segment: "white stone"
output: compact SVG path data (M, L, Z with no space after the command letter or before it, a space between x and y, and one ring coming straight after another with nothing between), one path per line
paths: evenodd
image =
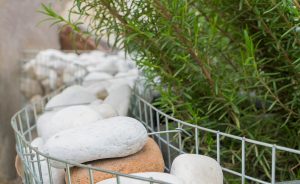
M23 152L26 153L28 153L33 154L31 155L35 157L36 155L36 151L33 150L35 149L40 150L44 144L44 142L42 138L40 137L36 137L35 140L34 138L30 144L33 149L31 150L28 146L27 148L23 148Z
M33 162L33 165L31 165L31 168L35 170L38 179L42 178L40 176L41 174L43 181L42 183L45 184L50 184L50 178L47 162L45 161L46 159L42 156L41 155L39 156L40 162L40 168L39 165L37 162ZM58 184L65 184L65 173L64 169L60 169L50 166L52 177L52 179L53 183ZM21 176L23 183L24 181L24 174L23 165L20 160L16 160L16 164L15 164L17 172L18 172L19 176ZM33 160L37 160L37 157L35 156L34 155ZM37 182L33 181L33 184L37 184ZM41 169L41 173L39 172L39 168ZM17 155L17 158L15 159L20 159Z
M95 103L91 103L90 106L91 107L103 117L103 119L109 118L112 117L118 116L118 113L117 112L111 105L103 103L102 101L102 103L98 103L98 104L94 102Z
M105 60L101 62L96 66L91 66L87 67L88 71L91 72L101 72L108 73L112 75L115 75L118 71L118 70L116 66L115 61L108 59L110 58L105 58Z
M170 173L175 176L181 179L187 184L223 184L223 176L222 169L218 162L215 160L209 157L203 155L189 154L183 154L177 157L176 157L172 164L171 171Z
M33 165L29 165L33 168L32 169L34 168L38 179L40 179L40 173L41 175L43 180L43 184L50 184L50 180L49 176L48 165L45 158L41 155L39 155L39 157L41 173L39 171L39 167L38 162L33 162ZM52 177L52 181L56 184L65 184L65 180L64 182L65 177L65 173L64 169L60 169L53 167L50 165ZM31 142L31 146L35 148L36 149L41 150L44 144L44 142L42 138L41 137L37 137ZM23 164L17 163L16 161L16 168L21 176L23 175ZM35 149L30 151L28 147L25 152L29 154L29 153L33 154L33 160L37 161L37 157ZM34 184L37 182L33 182Z
M120 77L131 78L135 78L135 80L138 76L138 72L139 73L137 69L132 69L126 72L120 72L114 76L116 77Z
M60 159L73 162L82 163L94 160L109 158L124 157L135 153L141 150L147 141L148 136L145 127L138 121L129 117L122 117L115 117L98 121L94 123L60 132L52 136L46 143L43 148L43 152ZM56 167L64 167L66 166L59 163L53 162Z
M64 130L70 129L89 124L90 123L96 122L98 120L103 119L101 115L89 106L80 105L78 106L73 106L65 108L61 110L60 110L53 115L48 123L44 123L41 130L42 134L39 134L45 141L53 135Z
M117 111L118 115L123 116L127 116L130 103L131 93L131 89L129 85L125 84L121 84L121 85L112 86L109 91L109 95L107 97L104 101L105 104L108 104L112 106Z
M91 107L97 106L103 104L103 100L102 99L98 99L94 101L89 104Z
M117 69L118 67L118 72L127 72L129 70L129 66L128 65L124 60L125 59L121 59L120 57L120 60L116 63Z
M92 65L94 64L98 64L103 61L105 57L105 53L104 52L96 51L92 51L88 53L83 53L79 55L78 60L79 61L78 64L80 64L84 66Z
M46 112L41 115L37 118L37 132L39 137L43 137L43 135L46 135L48 130L47 131L48 124L50 124L52 118L56 112L57 111L49 111L51 112Z
M51 70L51 72L49 72L48 76L49 82L51 89L56 89L57 86L56 85L58 78L57 73L55 71Z
M52 178L53 183L58 184L65 184L65 170L63 169L56 168L52 166L50 166ZM40 162L41 174L43 181L42 183L45 184L50 184L50 174L48 169L48 165L45 158L44 157L40 155L39 157L41 161ZM40 179L39 167L37 162L34 162L34 166L35 170L37 173L38 179ZM37 160L37 157L32 158L36 160Z
M39 63L44 64L46 66L51 66L51 60L56 60L63 57L64 53L58 50L54 49L49 49L41 51L37 54L36 59Z
M31 146L39 149L44 145L44 142L42 138L41 137L37 137L31 142Z
M53 109L59 107L64 107L68 106L75 105L87 104L92 102L96 100L97 98L96 96L84 88L80 86L76 85L74 85L67 88L61 93L53 97L46 105L46 110Z
M147 172L143 173L139 173L131 174L132 175L141 177L147 179L145 178L150 179L157 180L173 184L188 184L190 183L185 183L181 180L175 176L171 175L167 173L151 172ZM125 177L120 176L120 183L123 184L148 184L151 182L147 181L139 180L131 178ZM117 184L116 178L110 178L97 183L98 184ZM155 184L157 184L156 181Z
M85 77L83 82L83 86L87 86L92 84L96 82L100 82L104 81L103 82L111 80L113 77L113 76L107 73L101 72L92 72L90 73Z
M67 68L64 68L63 73L63 81L65 84L69 84L73 83L76 79L81 79L86 73L87 72L83 69L79 69L78 65L77 67L74 65L70 64L65 67Z
M111 87L111 81L104 81L100 82L96 82L92 84L85 86L85 90L86 89L92 93L96 95L99 93L104 92L102 91L106 91L106 90L110 85Z
M138 77L138 75L139 73L137 69L132 69L126 72L119 72L119 73L115 75L114 82L115 84L119 82L119 83L123 82L124 83L123 81L127 81L125 82L131 87L133 87L135 82Z
M47 74L52 73L54 72L54 71L49 68L48 67L43 65L39 65L37 64L34 68L35 74L38 80L42 80L47 79L49 75ZM50 74L52 75L54 74Z

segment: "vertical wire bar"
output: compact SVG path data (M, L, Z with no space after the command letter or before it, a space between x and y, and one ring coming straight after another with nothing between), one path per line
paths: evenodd
M154 184L153 180L152 182L153 178L154 177L150 177L151 181L150 179L149 184Z
M32 104L34 115L34 119L36 123L37 121L37 114L36 105L38 104L34 103Z
M242 184L246 183L245 182L245 137L243 137L242 140L242 165L241 163L242 167L241 170L242 174L241 172L242 176Z
M19 125L21 129L22 135L24 134L24 131L21 119L20 114L19 112L18 114L18 119Z
M153 111L152 113L153 109L150 107L149 106L150 114L150 119L151 131L154 131L153 116Z
M275 176L276 172L275 168L276 170L276 145L273 145L272 148L272 169L271 178L272 176L271 180L272 178L271 183L274 184L275 184L276 180Z
M33 154L32 149L33 148L29 147L29 156L31 164L32 169L33 171L33 175L36 176L37 176L36 174L37 172L36 171L37 167L36 169L34 161L34 156L31 154Z
M70 168L69 164L66 163L66 169L68 180L68 184L71 184L71 179L70 172Z
M24 140L21 139L21 146L22 144L21 148L22 146L21 152L24 157L24 164L25 166L29 171L30 167L27 155L28 153L27 152L27 148L24 143Z
M199 152L199 140L198 136L199 132L198 128L195 128L195 154L197 154L198 156Z
M183 152L182 149L183 151L182 140L181 132L182 131L178 132L178 141L180 153L178 154L181 154ZM181 125L179 121L177 121L177 126L180 130L181 126Z
M144 105L142 106L144 106L145 120L146 125L148 126L148 116L146 103L144 103Z
M167 145L168 143L167 147L168 161L168 166L170 170L171 164L171 160L170 156L171 158L170 151L170 145L169 147L170 143L169 133L167 133L166 135L167 141ZM167 116L165 116L166 130L167 132L169 129L168 120Z
M220 131L217 131L217 161L220 165Z
M20 145L19 141L18 134L14 134L15 135L16 145L16 149L18 155L20 152ZM19 154L19 156L20 156L20 155Z
M41 183L43 183L43 179L42 174L41 165L40 161L41 162L40 158L39 153L36 153L37 158L37 162L39 174Z
M116 179L117 183L118 184L122 183L120 181L120 179L119 175L116 175Z
M31 128L30 125L28 111L26 107L25 109L26 121L28 129L29 137L29 140L31 143L32 139L32 135L31 130L29 130Z
M139 99L138 98L139 102L139 106L138 104L139 108L139 120L142 121L141 107L141 100Z
M50 158L46 157L47 166L48 170L48 173L50 184L53 184L52 172L50 164L49 159Z
M22 148L23 148L25 149L21 149L24 151L22 155L24 155L24 166L27 170L28 171L28 175L30 175L31 182L32 180L34 184L35 180L38 183L39 182L36 176L35 177L34 166L32 164L31 160L30 161L28 157L30 157L30 159L31 159L30 150L30 149L27 145L24 140L21 140L22 144Z
M94 184L93 171L94 170L91 170L90 168L88 169L89 173L90 184Z
M17 129L17 131L20 131L20 127L17 122L15 118L14 117L11 121L13 122L12 125L13 128ZM16 133L13 134L16 135Z
M156 111L156 120L157 118L156 122L157 126L157 130L159 133L160 129L160 120L158 111ZM156 135L158 136L158 142L160 149L162 149L161 142L160 137L161 139L161 135L160 134Z
M29 177L27 171L24 171L25 177L25 183L27 183L25 184L30 183Z

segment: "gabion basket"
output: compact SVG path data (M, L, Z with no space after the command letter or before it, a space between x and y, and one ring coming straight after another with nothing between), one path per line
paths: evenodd
M277 183L276 167L278 153L283 153L292 154L300 159L300 151L282 146L271 144L233 135L188 123L177 119L163 112L155 107L134 91L132 97L130 111L130 115L144 124L148 131L148 134L155 139L163 153L165 162L165 168L166 172L170 172L171 163L175 157L186 152L198 154L206 154L216 159L221 164L225 177L225 182L230 183L252 183L273 184ZM38 114L44 112L44 107L49 99L63 90L65 88L61 88L50 94L44 97L41 101L29 104L18 112L12 117L11 124L14 130L16 139L16 149L23 163L25 176L23 181L27 184L46 183L43 181L45 174L49 179L49 183L56 183L52 177L52 161L59 162L65 165L67 183L71 183L70 168L74 166L86 169L89 174L89 178L90 184L95 183L93 177L93 172L101 172L110 174L116 178L116 182L119 184L121 177L125 177L143 181L152 184L156 183L163 184L167 182L137 176L124 174L117 172L94 167L88 165L67 161L52 157L41 152L36 148L30 145L31 141L37 136L37 129L36 125ZM253 145L258 146L270 151L270 167L269 180L263 180L262 173L259 176L247 174L246 166L253 163L247 162L246 148ZM224 139L237 142L240 146L241 150L240 155L240 162L236 163L239 169L232 169L225 164L222 158L224 143ZM203 139L208 136L213 140L214 146L206 144L207 139ZM228 181L227 174L236 178L234 182ZM43 170L42 166L47 164L47 171ZM193 149L187 149L187 142L189 142L188 147Z

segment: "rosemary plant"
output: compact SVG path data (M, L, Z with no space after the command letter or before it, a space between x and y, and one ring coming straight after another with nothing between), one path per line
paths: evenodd
M195 124L237 135L293 148L300 149L300 39L300 6L298 0L173 0L74 0L74 6L70 11L70 15L67 19L59 16L48 6L44 6L43 13L48 15L57 22L64 22L70 25L76 30L81 23L89 24L86 34L96 35L97 39L102 39L104 35L115 47L124 49L133 56L138 66L142 68L150 83L160 91L161 97L154 103L160 108L178 118ZM246 148L247 162L254 164L246 166L246 172L263 180L269 181L271 167L270 162L271 150L263 149L258 146L250 146ZM300 158L278 152L277 156L278 160L276 169L277 179L286 180L300 178ZM222 149L222 159L227 167L236 170L240 168L241 152L240 145L222 139L227 146ZM213 138L205 135L200 141L202 153L207 154L215 143ZM189 140L185 140L186 150L193 151L194 145L189 144ZM227 181L232 184L235 180L234 176L226 176ZM160 83L153 82L158 75L160 79ZM72 15L77 15L78 19L72 21Z

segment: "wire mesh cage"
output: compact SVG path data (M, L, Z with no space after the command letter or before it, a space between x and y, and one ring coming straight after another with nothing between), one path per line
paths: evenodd
M280 172L277 168L278 163L281 163L282 155L292 155L299 159L300 157L300 151L293 149L237 136L195 125L177 119L159 110L150 103L135 92L132 96L130 111L130 115L144 124L148 131L148 135L155 139L163 153L165 162L165 171L169 173L172 162L176 156L185 153L205 154L214 158L221 164L224 174L226 183L252 183L273 184L281 181ZM124 177L142 181L146 183L159 183L164 184L165 182L148 178L125 174L101 168L93 167L89 165L72 162L52 157L41 152L30 144L33 139L37 136L37 127L36 125L38 114L45 111L44 106L53 96L61 92L65 88L63 87L46 96L39 101L28 105L15 114L12 118L11 123L15 133L16 141L16 148L22 162L24 171L24 183L58 183L53 180L53 176L58 174L57 169L53 166L52 162L58 162L65 166L63 169L67 183L71 183L71 175L70 168L75 167L86 169L88 176L89 183L95 183L93 175L97 172L106 173L116 178L116 182L120 184L120 178ZM265 171L270 173L248 174L247 166L254 167L255 164L249 158L250 154L246 154L246 150L254 146L258 146L263 148L270 155L268 163L270 163L270 169ZM235 142L240 148L239 156L240 160L235 163L235 167L229 166L222 156L228 152L224 148L228 142Z

